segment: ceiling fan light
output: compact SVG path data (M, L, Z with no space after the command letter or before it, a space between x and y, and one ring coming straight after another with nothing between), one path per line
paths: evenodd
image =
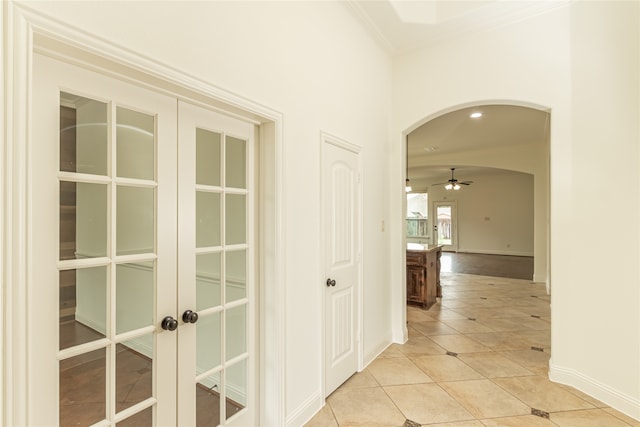
M445 185L445 189L447 190L451 190L453 187L454 186L450 183L449 183Z
M458 184L455 184L453 187L454 190L458 190L462 187Z

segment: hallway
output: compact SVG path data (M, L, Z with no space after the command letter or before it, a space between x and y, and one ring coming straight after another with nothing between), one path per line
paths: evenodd
M326 406L305 426L380 426L517 427L617 427L640 426L638 422L573 388L550 382L547 377L548 363L550 355L550 299L543 284L527 280L442 272L443 299L426 311L410 306L407 310L409 341L403 345L393 344L361 372L354 375L328 398Z

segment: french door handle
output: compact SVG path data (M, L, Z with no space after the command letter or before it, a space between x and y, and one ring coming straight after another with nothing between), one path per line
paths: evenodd
M163 329L169 331L173 331L177 329L178 325L178 321L171 316L167 316L165 317L164 317L161 323L162 330Z
M186 323L196 323L198 320L198 313L191 310L187 310L183 313L182 320Z

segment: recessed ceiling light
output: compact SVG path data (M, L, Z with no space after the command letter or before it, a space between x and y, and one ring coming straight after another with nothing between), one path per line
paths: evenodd
M424 148L424 150L428 152L432 152L437 151L440 147L436 145L432 146L429 146Z
M478 118L482 116L482 113L480 112L475 112L471 113L470 117L473 118Z

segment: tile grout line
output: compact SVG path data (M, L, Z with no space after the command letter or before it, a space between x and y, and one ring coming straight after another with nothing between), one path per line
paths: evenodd
M433 320L423 320L407 321L407 325L412 333L407 344L413 339L428 339L424 343L430 343L439 348L443 349L445 353L432 354L428 353L407 353L397 349L390 356L381 359L401 357L433 381L414 384L405 382L383 386L372 372L368 372L373 379L376 385L366 388L381 388L384 394L391 402L393 406L405 420L405 425L411 421L399 406L402 401L396 402L388 392L386 388L432 384L436 386L468 413L472 417L467 421L474 421L486 426L486 420L508 417L535 416L546 419L554 426L560 425L552 420L554 414L576 412L588 410L601 412L628 426L633 425L617 415L615 410L608 412L605 405L601 407L573 392L571 388L560 388L591 408L551 411L533 407L508 389L499 384L499 380L514 378L546 378L542 372L542 359L527 356L527 352L550 355L548 338L551 322L547 320L548 301L544 297L543 292L538 296L536 291L532 292L529 288L523 292L517 288L521 285L509 281L492 284L496 289L507 290L512 286L516 286L517 292L506 292L504 297L493 297L485 293L489 301L498 299L505 305L513 308L503 310L502 314L509 314L504 317L484 317L479 313L491 313L491 310L500 310L500 307L482 306L476 309L481 310L489 310L474 314L475 308L467 306L463 300L467 298L478 298L474 294L486 284L476 282L481 276L467 280L451 280L455 283L444 285L453 288L460 285L461 289L451 295L443 289L444 297L438 299L438 310L428 313ZM414 361L421 356L439 356L448 354L458 359L468 368L480 377L477 381L487 380L530 410L530 414L479 418L482 412L478 412L478 416L474 415L463 402L451 394L442 385L446 383L462 382L471 380L443 381L436 381ZM486 376L496 372L490 367L483 369L487 375L481 373L468 363L471 359L463 360L464 356L480 355L483 354L504 358L517 367L531 374L508 375L500 377ZM486 347L487 351L471 352L454 352L445 346L434 340L434 336L449 335L463 337ZM500 345L489 346L469 335L482 333L493 334L506 334L505 341L510 335L517 336L522 336L522 347L506 348L501 349ZM455 331L455 333L443 334L439 333L429 335L412 326L422 322L437 322ZM451 326L450 321L455 324L455 320L463 320L472 321L468 318L472 318L491 332L471 332L465 333ZM492 319L519 319L524 322L517 330L500 330L482 323ZM541 300L546 304L516 304L520 300ZM332 406L330 405L331 413L335 422L340 426ZM538 319L546 326L541 329L533 319ZM453 303L454 307L450 307L446 305L447 300ZM449 318L448 316L460 316L461 319ZM434 424L432 420L424 426ZM504 382L506 386L510 386L508 382ZM413 310L410 306L406 310ZM498 341L498 344L507 342ZM525 318L531 319L529 323ZM527 395L522 395L529 400ZM547 405L543 403L542 408Z

